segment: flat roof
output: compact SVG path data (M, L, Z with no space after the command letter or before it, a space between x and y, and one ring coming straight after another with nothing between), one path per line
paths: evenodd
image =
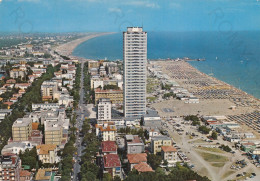
M23 127L28 125L32 122L31 118L19 118L14 122L13 127Z

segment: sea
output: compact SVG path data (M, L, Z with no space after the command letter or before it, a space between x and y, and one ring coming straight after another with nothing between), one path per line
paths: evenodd
M148 59L171 59L187 57L193 59L205 59L205 61L195 61L189 62L190 64L202 72L214 77L238 88L260 99L260 31L245 31L223 32L148 32ZM94 38L82 43L74 49L73 55L91 59L105 59L113 61L120 59L122 60L123 54L123 33L115 33Z

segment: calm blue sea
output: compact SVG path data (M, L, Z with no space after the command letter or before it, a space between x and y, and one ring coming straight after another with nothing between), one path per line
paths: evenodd
M254 95L255 97L260 98L260 31L254 31L248 32L246 31L240 32L148 32L148 59L159 59L188 57L191 58L205 58L207 61L199 62L191 62L192 65L202 71L245 91L250 94ZM122 51L122 33L118 33L99 37L89 40L81 44L74 50L73 55L93 59L104 59L106 58L110 60L122 59L123 55Z

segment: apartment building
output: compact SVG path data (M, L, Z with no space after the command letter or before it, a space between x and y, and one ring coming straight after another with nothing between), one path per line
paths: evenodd
M63 128L61 124L57 121L46 121L44 122L45 130L45 144L50 144L61 145L63 136Z
M13 78L21 78L21 79L25 78L26 74L27 73L23 70L19 69L13 69L11 70L10 71L10 77Z
M125 138L127 150L128 155L129 154L135 154L144 152L144 144L142 140L140 139L138 135L126 135Z
M146 81L147 77L146 73L147 61L147 33L143 31L142 27L128 27L126 32L123 33L123 47L124 69L124 116L128 118L137 117L139 118L146 113Z
M58 86L57 82L51 81L44 81L41 86L41 92L43 99L48 97L52 99L53 95L53 93L57 91L58 90Z
M31 137L32 127L32 119L30 118L19 118L13 123L12 130L12 135L13 141L27 141L29 137L30 135Z
M111 90L113 89L107 90L102 90L98 88L96 89L95 90L95 104L97 104L98 100L102 98L106 98L110 99L111 103L114 104L122 104L123 102L123 91L121 90Z
M99 68L100 64L100 62L98 61L88 61L88 69L95 68Z
M43 165L45 163L55 163L59 161L59 157L57 155L57 146L53 144L44 144L40 145L37 145L36 147L37 151L38 159L42 161Z
M111 103L110 99L102 98L101 98L98 103L98 104L97 108L98 106L97 116L98 120L111 120Z
M165 161L166 159L169 164L176 163L178 159L177 151L176 148L175 148L172 146L162 146L161 149L161 154L163 159L164 159Z
M19 157L13 154L6 154L1 156L0 157L0 180L3 181L20 181L20 177L21 161Z
M155 136L157 137L152 137L151 141L151 145L152 153L157 154L159 152L161 152L161 147L164 146L172 146L172 141L170 137L164 136Z
M115 141L116 130L117 130L115 125L111 125L107 123L106 123L102 125L100 125L96 124L96 136L97 136L103 141Z
M108 173L114 178L116 176L120 176L118 177L122 178L122 174L121 163L118 155L116 154L108 154L103 157L103 173Z

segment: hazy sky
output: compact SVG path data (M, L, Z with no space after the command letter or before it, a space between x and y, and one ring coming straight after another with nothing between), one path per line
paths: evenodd
M118 32L124 30L128 26L143 26L146 31L219 31L250 30L260 30L260 0L0 0L0 32L67 32L78 31L82 32L87 31L114 31Z

